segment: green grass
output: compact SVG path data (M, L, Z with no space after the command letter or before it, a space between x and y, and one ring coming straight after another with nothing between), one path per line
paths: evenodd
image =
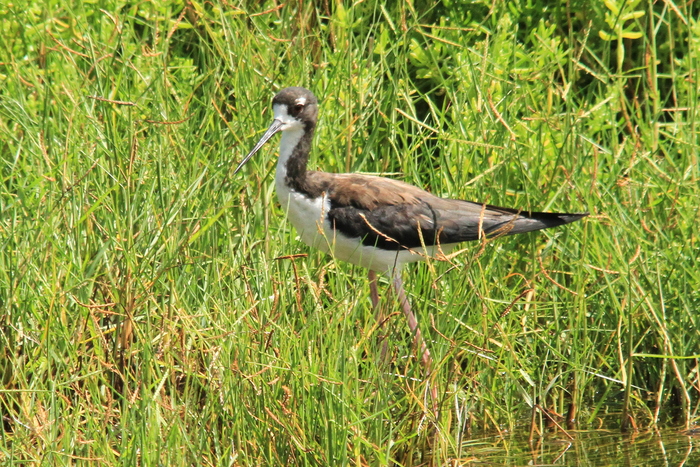
M574 405L577 427L689 426L699 419L700 202L699 127L700 17L696 4L587 2L546 7L549 2L444 2L433 7L371 0L343 7L335 2L235 3L16 2L0 6L0 145L3 181L0 196L0 408L3 424L0 455L6 465L443 465L460 460L472 433L530 429L534 405L564 414ZM439 195L536 210L591 211L591 217L566 227L473 245L451 261L410 266L404 276L407 290L437 364L432 380L440 395L438 419L432 414L421 367L414 357L406 324L390 297L382 301L388 320L391 365L380 366L366 272L306 248L286 221L274 195L272 144L234 178L232 171L270 121L270 98L289 84L310 87L321 100L320 118L311 165L325 170L380 173L413 183ZM533 426L544 432L546 417L536 409Z

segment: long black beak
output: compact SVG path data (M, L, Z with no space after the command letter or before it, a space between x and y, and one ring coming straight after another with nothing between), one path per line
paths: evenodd
M284 125L282 121L275 119L257 143L253 148L238 165L234 172L234 175L239 171L258 150L274 135L280 131L282 126Z

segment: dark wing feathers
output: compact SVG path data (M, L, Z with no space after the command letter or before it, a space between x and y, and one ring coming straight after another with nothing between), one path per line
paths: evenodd
M424 244L431 245L436 243L434 223L429 207L422 205L399 204L397 205L382 205L370 211L350 206L343 206L331 207L329 218L334 227L348 237L361 237L364 245L374 245L387 250L395 250L419 247Z
M331 174L320 172L308 172L307 181L319 191L324 191L330 199L331 205L328 217L338 231L351 238L362 238L365 245L375 245L380 248L390 250L408 249L439 244L449 244L478 239L482 236L492 237L516 234L563 225L585 217L588 213L572 214L529 212L460 200L439 198L414 186L395 180L374 176L350 174Z

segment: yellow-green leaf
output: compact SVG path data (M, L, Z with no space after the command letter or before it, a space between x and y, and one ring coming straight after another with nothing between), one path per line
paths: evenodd
M639 18L645 15L645 11L637 10L639 11L634 11L630 13L626 14L622 16L622 22L627 21Z
M600 30L599 33L600 38L604 40L605 41L611 41L613 40L613 36L604 31Z
M629 31L627 32L622 32L622 37L628 39L637 39L641 38L643 34L638 32L633 32Z
M611 0L605 0L604 3L607 8L615 15L617 16L618 15L620 10L619 9L615 2Z

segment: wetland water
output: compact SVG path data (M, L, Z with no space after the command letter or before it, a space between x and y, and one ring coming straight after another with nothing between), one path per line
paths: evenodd
M573 441L563 436L548 434L529 443L526 437L495 437L470 440L463 446L463 450L457 465L552 466L641 466L652 466L695 467L700 466L700 430L693 433L669 430L624 434L612 431L596 430L572 432Z

